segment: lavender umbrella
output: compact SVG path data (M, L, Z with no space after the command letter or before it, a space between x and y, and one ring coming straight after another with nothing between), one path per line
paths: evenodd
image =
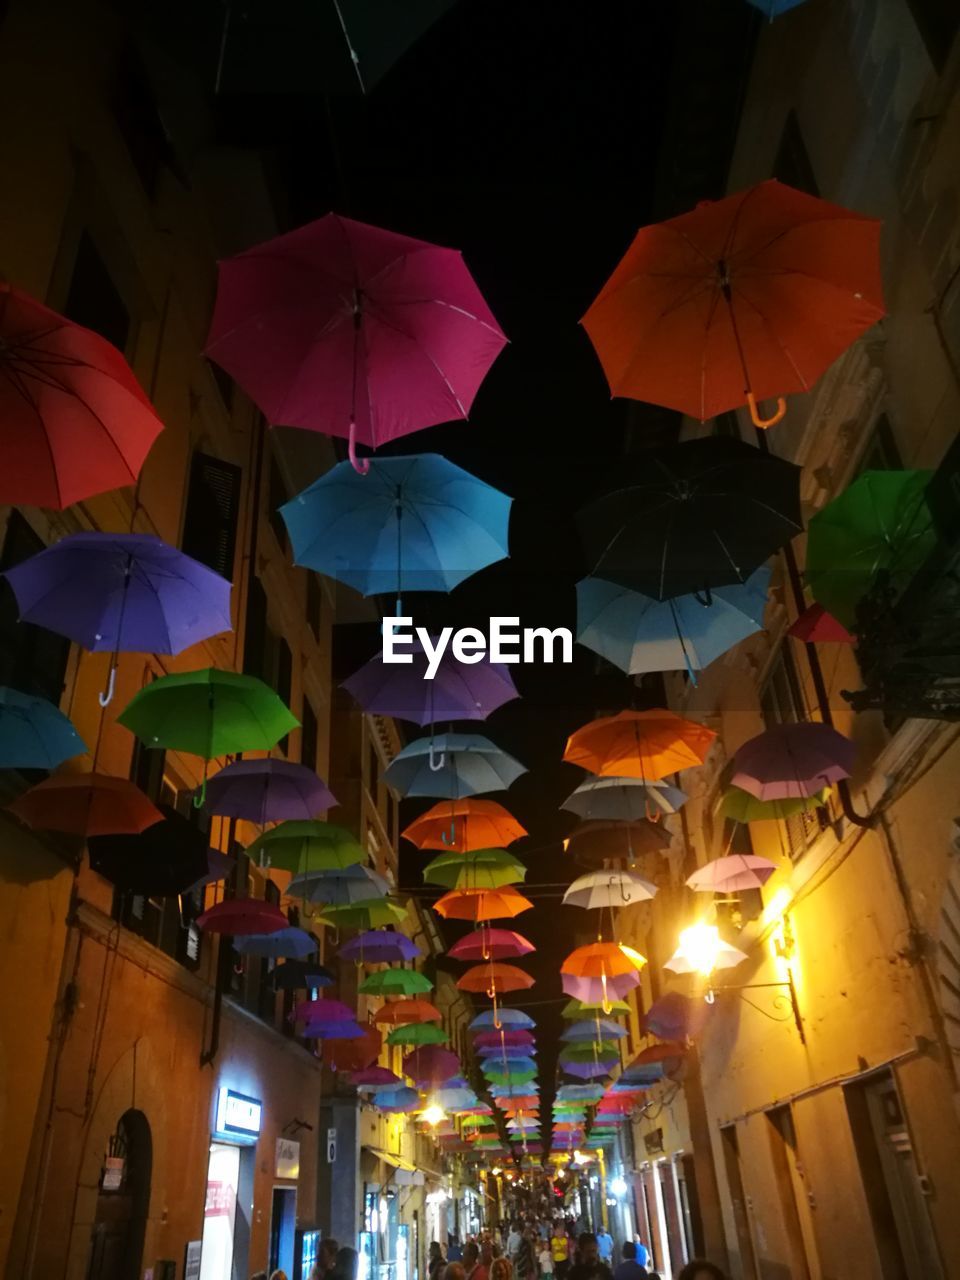
M421 954L421 949L408 937L389 929L374 929L359 934L342 945L339 949L338 955L342 958L360 963L373 964L410 961Z
M840 780L849 777L854 767L856 754L855 744L826 724L815 722L776 725L746 742L735 752L733 784L762 801L768 801L811 796Z
M113 653L108 691L100 698L103 706L112 698L117 652L176 654L207 637L232 629L230 606L231 584L214 571L152 535L84 532L70 535L5 572L16 597L21 619L47 628L92 651Z
M454 658L448 646L432 679L427 677L428 657L422 645L416 641L411 650L412 663L402 665L384 664L381 655L374 657L344 682L343 686L367 712L413 721L422 726L441 721L462 720L483 720L505 703L519 696L506 665L484 659L479 663L464 665Z
M598 1004L606 1000L623 999L629 991L638 985L640 981L639 970L619 975L606 977L606 991L604 991L601 977L579 977L568 974L561 974L563 992L575 999L585 1003Z
M269 822L284 820L309 820L335 806L338 802L325 783L308 767L291 761L267 758L235 761L208 780L205 805L209 812L223 816L246 820L262 826Z

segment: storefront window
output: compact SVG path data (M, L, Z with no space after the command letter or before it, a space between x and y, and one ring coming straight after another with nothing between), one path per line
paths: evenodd
M206 1189L200 1273L200 1280L231 1280L233 1271L234 1238L240 1163L240 1147L212 1142L210 1148Z

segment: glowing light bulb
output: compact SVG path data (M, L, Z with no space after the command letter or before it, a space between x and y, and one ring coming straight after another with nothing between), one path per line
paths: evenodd
M722 945L718 927L699 922L680 932L678 952L688 963L692 969L708 977L715 968Z
M446 1118L446 1114L442 1107L435 1103L431 1103L421 1114L421 1118L429 1124L434 1127L440 1123Z

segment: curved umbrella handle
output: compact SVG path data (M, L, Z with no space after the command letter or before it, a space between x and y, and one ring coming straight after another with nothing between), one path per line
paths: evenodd
M352 467L360 475L367 475L370 469L370 458L358 458L356 451L356 423L351 419L348 440L348 457Z
M601 975L602 989L602 997L601 1006L605 1015L609 1015L612 1011L612 1003L608 1000L607 983L607 976L604 970Z
M193 806L197 809L202 808L205 802L207 784L206 771L205 771L199 792L193 796Z
M777 397L777 411L770 417L765 419L760 416L755 397L752 391L747 391L747 401L750 411L751 419L755 427L762 429L768 428L780 422L785 415L787 407L785 399L781 397Z
M432 772L439 772L445 767L445 752L441 752L438 757L434 755L434 745L431 739L428 759L429 767Z
M115 689L116 673L117 668L115 662L111 666L106 690L101 692L98 696L100 706L104 708L110 704L113 698Z

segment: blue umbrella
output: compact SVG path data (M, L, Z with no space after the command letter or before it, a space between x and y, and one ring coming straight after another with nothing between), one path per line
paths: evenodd
M384 776L386 783L402 795L459 799L488 792L506 789L527 770L518 761L481 735L449 733L415 740L402 749L387 768Z
M478 1056L482 1063L490 1062L501 1062L505 1059L509 1062L513 1063L530 1060L536 1052L535 1047L499 1046L490 1045L476 1050Z
M359 475L348 462L340 463L280 509L293 545L295 563L322 572L356 589L366 596L395 591L398 599L404 591L449 591L477 571L507 556L507 532L512 499L437 454L371 458L368 475Z
M751 6L761 11L771 22L776 17L802 4L805 0L746 0Z
M605 1039L610 1040L620 1039L627 1035L627 1031L619 1024L610 1019L601 1018L596 1020L584 1020L573 1023L561 1034L561 1041L589 1041Z
M83 532L67 536L4 573L17 599L21 620L45 627L92 651L176 654L199 641L232 628L230 606L231 584L222 576L153 535ZM109 691L100 699L103 706L111 700L116 662L111 663Z
M560 807L588 820L635 822L646 819L656 820L661 814L674 814L686 801L688 796L681 790L663 781L650 781L643 778L611 775L587 777L567 798Z
M527 1057L510 1059L508 1055L507 1060L507 1072L515 1074L528 1070L536 1070L537 1065L533 1058ZM494 1059L488 1059L483 1062L482 1069L485 1073L491 1073L498 1076L502 1073L503 1057Z
M261 957L303 959L315 953L318 948L317 939L305 931L295 927L281 929L271 934L239 936L234 939L234 948L241 954Z
M468 1029L472 1031L503 1027L531 1029L537 1025L530 1016L518 1009L506 1008L501 1008L497 1010L486 1010L474 1018L469 1025Z
M538 1096L538 1087L535 1081L527 1082L520 1082L508 1085L497 1086L491 1091L499 1098Z
M598 578L586 578L577 584L577 640L629 674L685 669L691 672L702 669L732 646L762 628L770 575L769 567L761 566L745 582L715 589L706 596L688 594L661 601Z
M0 768L52 770L68 759L88 751L68 718L48 700L0 685Z

